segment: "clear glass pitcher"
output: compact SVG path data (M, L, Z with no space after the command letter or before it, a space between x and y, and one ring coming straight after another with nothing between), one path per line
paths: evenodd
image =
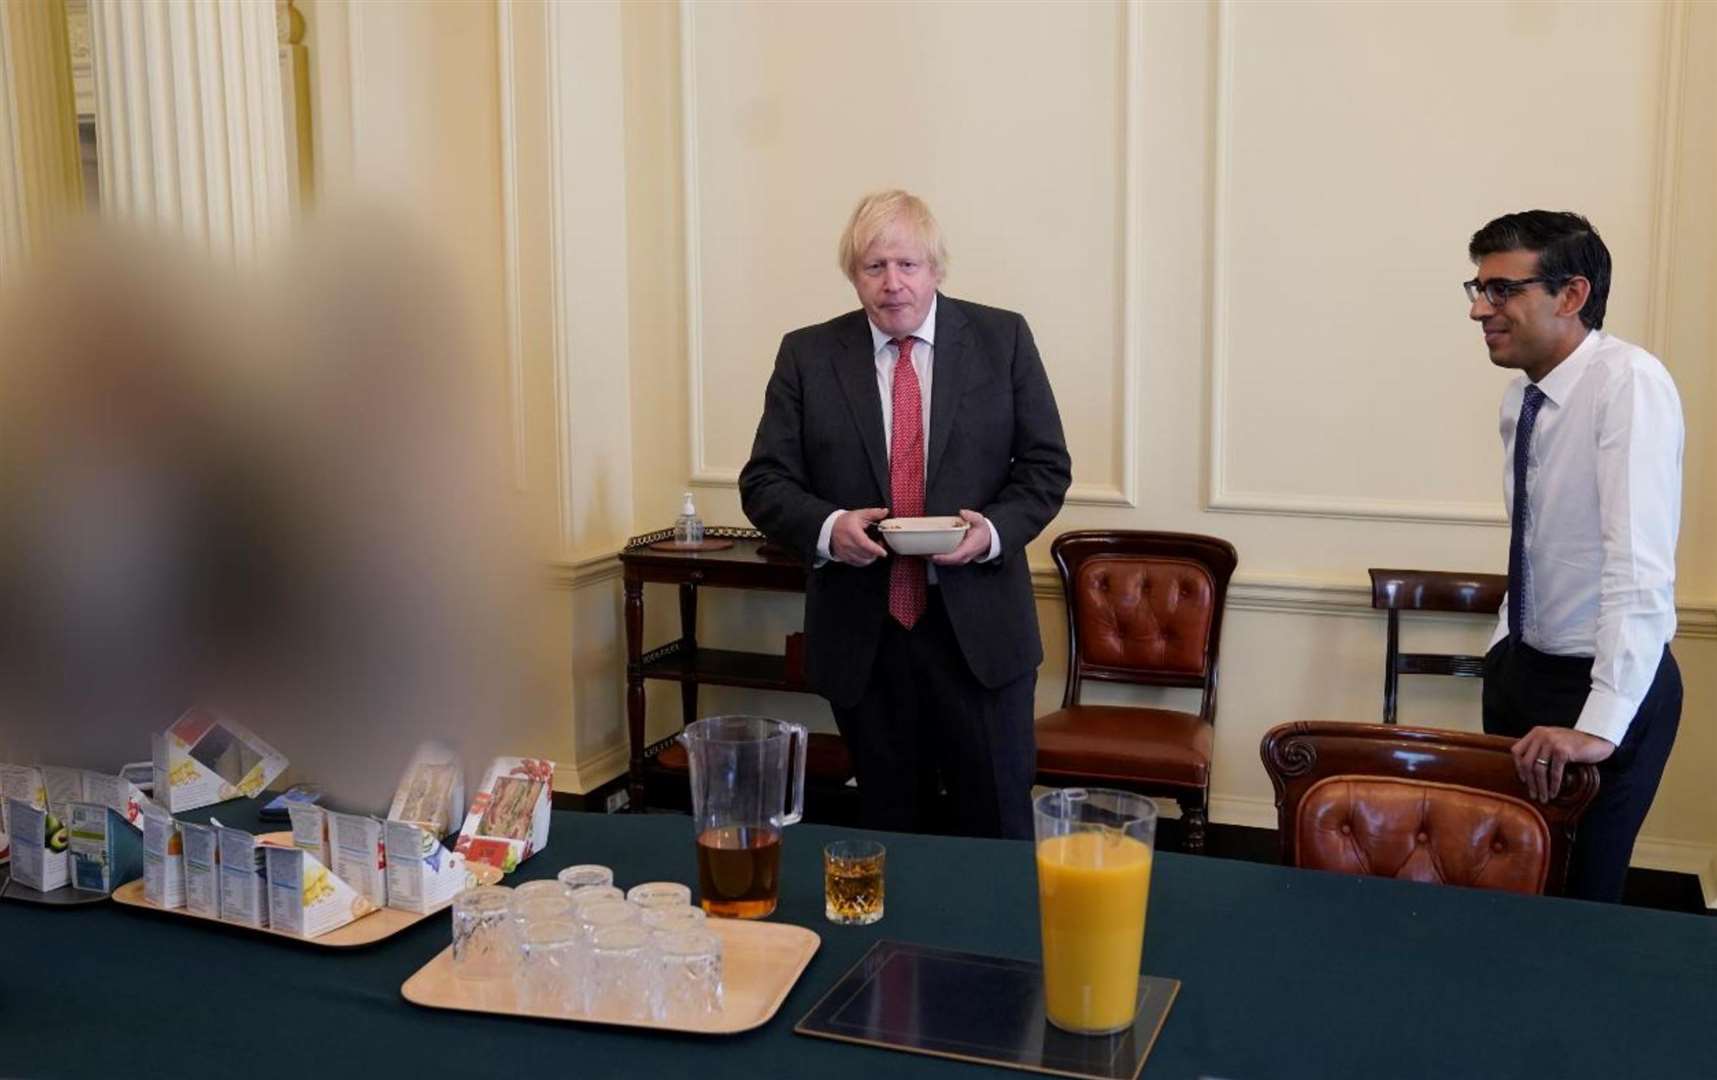
M774 912L778 899L782 829L802 819L808 734L802 725L754 716L716 716L694 722L678 737L688 756L701 905L711 915L759 919Z
M1104 1034L1126 1029L1134 1022L1140 990L1140 972L1157 817L1155 803L1139 795L1121 791L1077 788L1044 792L1033 801L1047 1019L1058 1028L1078 1034Z

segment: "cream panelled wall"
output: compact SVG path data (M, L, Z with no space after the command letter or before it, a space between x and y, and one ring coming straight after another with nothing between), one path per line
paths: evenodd
M1499 374L1484 371L1456 282L1465 276L1461 239L1499 210L1529 206L1577 206L1600 225L1618 266L1607 327L1630 339L1659 349L1652 313L1660 284L1659 146L1673 110L1664 107L1675 39L1664 31L1670 9L1653 5L1583 4L1580 13L1548 3L1463 11L1427 4L1381 6L1231 3L1220 9L1215 73L1209 505L1231 510L1502 524L1493 408ZM1509 57L1507 69L1479 78L1452 77L1471 50L1473 22L1487 17ZM1546 108L1542 78L1578 55L1581 84L1602 88L1573 109ZM1315 439L1252 438L1285 427L1318 434ZM1402 470L1415 456L1436 466ZM1405 452L1375 452L1386 443Z
M757 392L782 331L856 307L851 288L834 268L834 237L860 192L901 185L924 195L956 241L949 293L1032 313L1034 331L1054 366L1056 357L1106 358L1076 370L1099 379L1061 398L1076 468L1074 502L1124 503L1131 457L1123 444L1129 403L1122 372L1108 360L1127 356L1125 291L1128 281L1129 76L1140 64L1126 9L1118 5L956 4L851 6L686 4L682 29L688 271L688 319L693 481L731 486L750 449L756 409L697 408L746 385ZM1054 78L1027 78L984 48L956 48L962 41L1030 42L1029 64Z
M556 579L573 589L570 613L565 591L547 591L533 616L535 642L555 674L553 715L487 719L523 752L555 759L557 787L585 791L624 765L624 748L616 749L619 687L613 678L619 601L611 568L575 570L579 551L612 552L630 528L630 509L602 492L629 491L626 445L610 452L588 418L627 414L623 390L618 408L591 391L614 373L569 365L568 357L594 355L605 325L625 327L624 292L595 291L589 304L568 311L580 295L555 283L607 280L606 263L625 261L623 232L590 226L589 219L615 214L560 181L582 169L620 184L619 138L608 160L591 151L583 163L571 160L592 129L578 120L596 102L618 103L619 88L591 83L589 98L563 109L566 89L588 73L579 58L561 54L613 13L578 4L551 7L540 0L422 3L412 0L295 0L306 21L316 189L325 206L381 206L413 225L456 279L469 349L492 394L512 415L515 488L535 513L543 547L563 569ZM566 261L567 235L584 237L579 259ZM619 57L617 31L610 27L607 55ZM622 307L610 314L600 304L617 298ZM608 123L618 132L618 104Z
M316 45L350 46L349 67L312 75L327 131L349 118L350 145L317 146L318 179L384 180L443 223L470 272L483 354L515 402L523 495L543 510L565 592L543 621L544 648L565 658L564 711L540 720L539 748L563 762L560 786L587 791L625 767L616 548L626 534L665 525L690 482L710 523L742 524L735 489L780 334L854 306L832 259L835 233L860 192L892 183L918 189L936 206L954 245L948 292L1025 311L1037 333L1069 427L1077 495L1053 527L1175 528L1224 535L1242 554L1228 622L1214 785L1216 821L1274 824L1257 740L1279 721L1379 716L1383 625L1367 604L1366 566L1500 569L1505 559L1495 412L1506 377L1488 364L1460 296L1466 236L1491 215L1530 205L1575 206L1593 215L1618 257L1612 329L1658 350L1681 384L1689 428L1678 642L1689 693L1680 742L1635 860L1701 873L1717 896L1717 807L1707 778L1717 763L1717 478L1704 464L1717 403L1710 358L1717 341L1717 123L1699 103L1717 100L1717 7L1678 3L771 4L401 4L302 0ZM771 649L801 621L793 598L710 595L702 607L702 641ZM1405 721L1476 729L1477 683L1420 679L1403 688ZM1060 699L1066 624L1043 541L1032 549L1047 650L1038 703ZM827 708L811 697L706 691L705 710L747 708L828 724ZM1427 647L1481 648L1484 621L1428 619L1413 639ZM672 593L650 593L651 641L671 635ZM670 730L678 700L653 692L652 732Z
M1031 319L1067 420L1078 495L1051 530L1098 526L1186 529L1229 537L1243 556L1227 632L1215 780L1215 819L1272 825L1273 807L1256 744L1273 723L1314 718L1373 720L1380 712L1382 620L1368 609L1364 569L1375 564L1494 570L1505 562L1496 407L1507 376L1488 365L1460 295L1466 236L1494 214L1531 205L1576 206L1597 220L1618 259L1610 328L1659 351L1680 381L1689 417L1688 512L1682 549L1683 667L1691 672L1684 733L1639 853L1642 861L1702 873L1717 888L1717 808L1705 779L1717 762L1709 669L1717 658L1709 478L1700 453L1715 405L1711 384L1712 133L1705 112L1717 11L1678 3L1395 5L1248 2L1205 5L683 5L676 29L657 12L630 21L629 48L653 50L652 72L678 61L681 109L635 109L628 122L681 128L677 154L634 132L633 184L679 162L685 233L684 379L637 406L668 417L687 393L684 474L656 465L657 487L639 493L640 527L659 525L683 475L701 487L709 521L741 521L731 481L747 450L779 333L854 306L830 254L842 218L859 192L898 183L930 198L954 244L947 292L1022 310ZM769 648L798 623L792 601L711 598L702 638ZM1409 680L1402 709L1408 722L1477 728L1477 684ZM1037 576L1047 649L1039 706L1060 698L1066 640L1058 585L1046 569ZM709 707L761 707L826 723L826 710L801 698L711 693ZM1431 620L1415 636L1429 647L1482 648L1483 621ZM1570 108L1546 93L1574 73L1595 91ZM633 294L633 308L679 298L658 279ZM631 237L659 257L672 218ZM658 355L635 356L634 373L673 374ZM658 91L629 81L629 109ZM652 720L672 725L665 700Z

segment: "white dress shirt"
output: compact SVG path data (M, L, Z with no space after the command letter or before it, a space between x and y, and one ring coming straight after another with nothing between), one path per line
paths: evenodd
M1527 471L1527 522L1524 543L1524 643L1547 654L1594 657L1590 692L1575 728L1619 745L1653 681L1665 647L1675 632L1674 561L1680 514L1684 426L1677 389L1663 365L1644 349L1594 330L1537 385L1546 397L1531 433ZM1514 438L1528 379L1522 375L1509 385L1501 407L1505 502L1512 516L1514 503ZM1503 602L1492 644L1508 636L1509 603Z
M932 391L935 323L939 297L933 297L926 319L910 336L919 340L912 350L912 365L919 384L921 403L921 429L924 433L926 449L925 466L927 471ZM885 449L892 454L892 394L894 370L900 352L892 338L867 319L873 342L877 382L880 398ZM820 565L833 558L830 549L831 531L844 509L833 512L825 519L819 534L817 549ZM990 547L988 553L977 560L981 562L995 559L1001 551L998 531L990 524ZM927 581L933 584L937 581L935 564L927 563Z

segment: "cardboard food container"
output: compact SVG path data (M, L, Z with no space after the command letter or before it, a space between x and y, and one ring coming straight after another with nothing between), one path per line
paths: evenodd
M287 758L237 722L202 708L191 708L164 733L155 736L152 742L154 770L153 798L173 814L244 796L254 798L288 766Z
M102 773L94 770L82 770L82 801L104 804L115 811L132 827L141 832L144 826L144 809L151 805L151 800L140 788L122 775Z
M387 906L387 884L385 847L381 822L372 817L328 811L325 815L327 823L327 848L329 855L329 865L335 874L370 902L375 909Z
M70 803L84 800L84 778L82 769L61 766L39 765L38 769L43 781L46 809L63 823L70 822Z
M416 822L390 820L385 823L388 905L397 909L422 914L433 911L451 901L456 894L473 884L463 856L444 847L438 834L432 829Z
M319 806L303 804L290 804L287 809L291 826L292 843L294 847L309 852L325 865L330 864L327 817L326 811Z
M304 938L314 938L346 925L377 910L376 906L308 851L298 848L270 847L266 848L266 870L268 882L269 924L272 930Z
M70 803L69 848L71 859L71 884L75 889L103 894L142 875L144 856L142 835L120 813L104 803L81 801Z
M184 866L185 909L193 914L219 919L222 915L219 869L219 831L213 826L180 821Z
M151 803L143 808L143 871L146 901L158 907L172 909L184 907L186 903L183 845L183 834L180 824L165 811Z
M258 843L256 837L246 831L213 823L218 838L220 897L220 917L222 921L258 929L267 929L269 922L265 853L270 849Z
M448 835L459 820L465 804L465 789L463 767L451 750L437 744L425 744L416 751L400 783L387 815L389 821L413 822L429 826L439 838Z
M547 844L554 763L545 759L498 758L491 764L465 818L455 850L471 863L485 863L507 874Z
M63 887L70 883L69 846L68 829L49 811L22 799L7 798L8 814L12 829L12 877L18 884L46 893Z
M10 838L12 830L9 800L18 799L39 809L46 809L45 784L39 770L32 766L0 764L0 862L10 861Z

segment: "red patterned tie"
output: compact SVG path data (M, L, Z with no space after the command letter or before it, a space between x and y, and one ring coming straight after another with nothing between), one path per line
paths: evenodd
M912 361L913 337L894 339L899 352L893 375L890 468L892 495L890 514L895 517L916 517L924 514L924 438L921 389ZM925 612L927 604L926 566L922 557L894 556L891 566L888 611L901 626L910 629Z

